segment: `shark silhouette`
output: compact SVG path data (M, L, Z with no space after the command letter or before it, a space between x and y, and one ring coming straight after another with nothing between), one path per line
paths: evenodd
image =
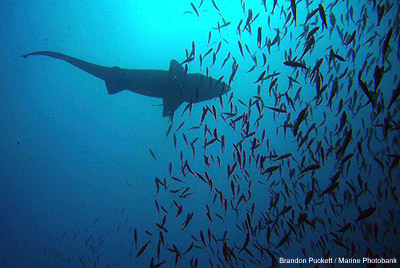
M183 102L194 103L214 99L228 92L231 88L226 83L198 73L186 73L181 64L175 60L170 61L169 70L139 69L124 69L117 67L107 67L94 64L57 52L47 51L38 51L27 54L21 56L25 58L32 55L41 55L63 60L88 73L105 81L106 87L109 94L114 94L124 90L128 90L143 95L153 97L162 98L163 102L163 116L167 116L172 117L174 113Z

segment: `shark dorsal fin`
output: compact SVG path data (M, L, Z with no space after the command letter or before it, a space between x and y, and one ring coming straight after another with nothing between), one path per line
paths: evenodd
M169 71L170 79L173 78L175 78L179 80L182 80L184 76L185 72L184 68L182 66L179 62L175 60L171 60L170 62Z
M170 62L169 73L169 88L170 92L176 96L177 96L183 93L184 85L185 70L179 62L175 60L171 60Z

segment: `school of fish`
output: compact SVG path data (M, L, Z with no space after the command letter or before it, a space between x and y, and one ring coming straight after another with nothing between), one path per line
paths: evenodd
M219 99L199 104L189 104L176 113L166 132L166 138L173 143L178 161L169 160L165 173L154 178L154 213L158 214L159 221L145 227L131 225L124 208L116 209L115 214L121 215L122 223L107 230L94 232L99 218L81 234L88 254L80 256L67 256L57 250L45 249L47 254L80 267L124 267L121 262L107 263L104 259L103 244L112 233L124 233L125 237L119 248L133 267L274 267L282 265L280 258L302 258L315 257L327 259L335 257L389 259L400 256L399 210L400 112L400 71L400 2L388 0L343 1L291 0L262 0L257 7L247 6L245 0L237 1L243 12L243 18L226 18L219 0L201 0L199 4L189 1L183 15L201 21L204 12L215 12L215 24L205 37L208 45L201 54L194 40L182 61L186 70L198 65L208 76L223 70L230 73L218 79L232 85L232 91ZM149 148L149 160L156 164L161 162L156 148ZM252 91L252 97L240 100L234 96L240 90ZM248 81L248 88L235 88L235 81L239 76ZM62 238L73 244L77 235L66 230ZM342 267L334 263L314 263L312 267ZM186 121L192 120L197 113L197 124L189 126ZM280 62L270 60L271 55L282 57ZM139 192L127 181L127 187L133 192ZM369 262L366 267L382 267ZM195 105L202 110L194 113Z

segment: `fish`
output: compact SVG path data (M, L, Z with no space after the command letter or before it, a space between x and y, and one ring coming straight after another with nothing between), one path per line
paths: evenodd
M352 34L347 40L343 42L344 45L348 45L354 42L355 41L355 37L357 32L357 30L354 30Z
M284 154L280 156L273 160L275 161L273 162L285 159L290 157L294 154L290 153L286 153L288 154Z
M157 161L157 160L154 153L150 148L149 151L151 155L155 161L156 163Z
M164 260L160 262L155 264L153 263L154 261L151 262L150 267L151 268L158 268L162 266L162 265L166 263L166 261ZM152 259L153 261L153 258Z
M384 66L380 67L377 65L376 65L373 76L374 76L374 91L376 92L382 80L384 72Z
M308 33L306 38L307 40L311 38L320 28L321 27L317 26L315 27Z
M277 5L278 0L274 0L273 5L273 6L272 10L270 14L273 14L275 9Z
M21 56L25 58L35 55L40 55L62 60L92 75L104 80L109 94L114 94L126 90L139 94L152 97L162 98L163 102L163 116L173 118L174 113L183 102L194 103L210 100L226 93L230 90L230 86L224 82L220 83L216 80L198 73L194 74L185 74L184 68L175 60L171 60L169 71L160 70L146 69L141 70L137 69L124 69L117 67L106 67L94 64L56 52L50 51L38 51ZM210 81L211 87L204 83L207 79Z
M240 252L241 252L246 249L246 248L248 245L250 241L250 233L247 233L246 236L245 240L243 245L239 251Z
M377 209L376 207L372 207L368 208L364 210L360 211L358 218L357 217L356 222L358 222L367 218L371 216Z
M337 94L338 96L339 88L339 84L338 80L340 79L336 78L335 78L332 88L330 96L328 102L327 106L331 107L333 99Z
M190 1L191 6L197 15L198 17L199 20L200 18L199 13L197 9L193 3L191 2Z
M304 173L309 171L313 171L318 169L321 168L321 165L317 164L312 164L308 166L301 170L300 175Z
M257 36L257 48L258 46L261 50L262 42L262 27L258 27Z
M271 92L275 85L277 85L278 79L278 77L272 80L270 85L269 88L269 92L271 95Z
M281 212L278 213L278 216L282 216L289 212L292 208L292 206L287 206L285 205Z
M260 75L256 81L253 83L256 83L263 80L264 76L266 73L265 69Z
M323 29L325 25L326 29L327 27L328 29L326 16L324 8L322 4L319 4L318 9L321 19L323 23Z
M314 190L310 190L307 194L305 200L305 207L307 208L312 199L313 199L314 195Z
M375 105L375 101L373 95L373 93L369 91L367 84L361 79L362 74L361 70L360 70L358 78L359 85L365 94L368 98L368 100L367 104L370 102L374 109Z
M176 134L179 130L179 129L183 128L182 127L185 123L185 121L183 121L178 127L175 131L174 133Z
M265 108L267 108L275 112L281 113L285 113L288 112L284 109L279 108L275 107L271 107L265 106Z
M293 16L293 21L295 22L295 26L297 26L297 9L296 0L291 0L291 8Z
M149 244L150 244L151 240L148 241L148 242L141 247L137 253L136 257L139 258L144 252Z
M184 60L184 61L180 63L182 65L186 63L188 63L194 60L196 58L192 57L188 57L188 58Z
M382 48L382 58L383 58L382 62L384 62L384 60L387 55L388 50L389 46L389 43L391 39L393 31L393 27L391 27L388 32L383 43Z
M376 10L377 8L377 14L378 14L377 18L378 22L377 21L377 26L380 26L380 24L384 14L385 14L385 7L384 3L383 5L378 4Z
M235 76L237 72L239 66L238 64L234 64L232 67L232 72L229 79L228 85L232 85L230 84L232 83Z
M219 22L217 27L212 27L212 29L217 30L221 30L219 29L225 28L231 24L230 20L229 22L225 22L224 24L220 25L219 26Z
M237 29L236 27L236 32L240 37L241 35L241 29L240 28L243 21L243 19L241 19L238 24Z
M215 51L213 54L213 61L211 65L210 64L210 68L215 64L216 60L216 57L217 55Z
M204 235L201 229L200 232L200 237L202 242L205 248L206 246L207 248L207 245L205 241Z
M183 226L182 231L186 229L192 219L194 215L193 211L192 213L188 213L186 219L182 224Z
M138 238L137 234L137 230L135 227L134 232L134 236L135 248L137 248L137 236Z
M292 128L293 134L295 136L297 136L298 130L300 126L300 125L304 120L307 114L308 108L308 104L299 114Z
M302 56L300 57L300 61L315 45L315 40L314 36L311 36L306 42L304 46L304 50Z
M216 0L212 0L212 3L215 8L219 13L220 11L220 10L216 4L215 1Z
M400 95L400 82L399 82L396 88L396 89L393 90L391 99L389 105L387 109L389 110L391 107L396 101Z
M263 65L260 67L264 67L267 61L267 57L266 57L265 53L262 53L263 57Z
M213 48L211 48L204 54L203 59L209 54L212 52Z
M299 67L307 70L310 68L308 68L302 63L290 60L286 61L283 63L288 66L297 68Z
M246 29L250 30L248 31L251 32L250 27L251 27L250 24L252 22L253 14L252 10L250 7L248 10L248 13L246 21L244 27L242 31L246 30Z
M286 27L287 23L289 23L289 22L292 18L292 14L294 13L290 12L286 17L286 19L283 27ZM292 19L292 23L289 25L292 25L293 21Z
M330 185L319 195L321 197L325 195L325 194L332 193L334 189L335 189L339 186L339 182L335 181L332 181Z
M262 172L263 175L267 173L270 173L270 177L271 176L273 172L280 168L280 165L274 165L276 166L272 166L266 169Z
M217 49L215 53L217 55L220 50L221 46L222 46L222 42L220 41L217 47Z
M280 247L289 241L289 235L291 234L292 230L291 230L287 233L285 233L285 234L278 244L277 244L276 248L279 248Z
M221 71L230 57L231 53L229 52L225 59L224 58L221 68Z
M242 45L240 41L238 41L238 44L240 52L244 59L245 59L244 52L243 54L243 49Z
M307 14L306 19L304 23L304 24L308 24L306 23L315 15L319 12L321 12L319 7L315 9L312 11L313 12ZM326 19L326 14L325 17Z
M337 231L343 233L350 229L350 228L352 224L351 223L347 223L347 224Z

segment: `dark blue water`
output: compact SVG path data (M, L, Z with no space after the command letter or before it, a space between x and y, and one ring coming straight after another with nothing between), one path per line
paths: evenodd
M318 266L309 257L334 262L319 267L364 267L363 258L382 261L399 257L399 103L394 96L399 90L399 3L392 1L279 1L272 15L273 1L235 1L209 1L199 2L181 1L66 1L3 1L0 5L0 90L0 149L0 267L151 267L159 263L163 267L256 267L299 267L299 264L278 264L284 260L305 259L304 267ZM62 61L43 56L19 57L26 53L42 50L56 51L100 65L134 69L167 69L172 58L183 62L192 49L192 41L195 45L195 59L187 64L189 73L203 73L229 83L231 77L231 91L219 98L195 104L182 115L187 103L183 103L175 113L169 135L170 120L162 115L162 99L152 98L126 91L113 95L108 95L104 82ZM316 27L314 44L304 56L308 33ZM375 89L374 83L378 80L376 66L383 69L380 85ZM378 26L378 12L384 4L385 10ZM320 3L327 19L327 29L323 24ZM261 45L256 44L259 28L261 32ZM183 231L184 223L192 213L193 217ZM318 93L316 89L317 77L322 81ZM305 23L307 16L317 9L316 14ZM343 128L339 128L344 112L346 116ZM266 107L279 108L285 112L276 112ZM231 76L234 66L239 66L235 76ZM202 124L203 109L209 109ZM337 56L329 60L331 48ZM210 48L214 48L199 64L201 59ZM288 66L290 60L302 67ZM229 52L230 56L223 69L222 65ZM312 70L321 58L321 67ZM236 169L228 177L228 167ZM302 110L307 111L303 118L298 117ZM209 146L204 145L215 138L219 138ZM264 70L262 81L255 83ZM226 145L222 151L222 134ZM281 156L291 153L289 157L279 160ZM293 21L295 5L297 21ZM355 30L354 40L349 39Z

